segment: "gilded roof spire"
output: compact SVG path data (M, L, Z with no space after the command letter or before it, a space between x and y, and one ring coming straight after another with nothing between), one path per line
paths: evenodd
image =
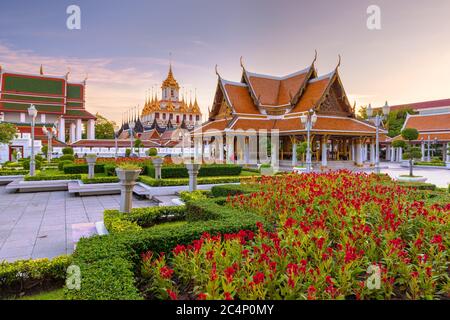
M173 75L172 68L172 64L170 59L169 70L167 77L164 81L162 85L163 89L165 87L169 87L178 89L180 88L178 83L174 77Z

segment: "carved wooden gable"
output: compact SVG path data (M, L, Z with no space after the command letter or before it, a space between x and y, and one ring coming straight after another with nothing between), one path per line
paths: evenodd
M348 101L344 91L341 84L336 77L329 89L325 94L319 108L320 113L334 114L339 115L350 115L352 114L351 110L351 106L348 105Z

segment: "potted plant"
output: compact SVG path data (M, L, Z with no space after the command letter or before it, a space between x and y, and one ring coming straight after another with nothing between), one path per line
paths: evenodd
M411 141L417 140L419 133L417 129L411 128L407 128L401 131L401 135L404 140L408 141L405 148L405 152L403 154L403 159L408 160L409 164L409 175L400 175L398 179L399 181L416 182L426 182L427 178L420 176L413 176L413 163L414 159L420 159L422 155L420 148L416 147L412 145Z
M121 191L120 211L126 213L130 213L132 208L132 196L133 188L140 173L142 168L136 164L127 162L123 162L116 169L116 173L120 181Z

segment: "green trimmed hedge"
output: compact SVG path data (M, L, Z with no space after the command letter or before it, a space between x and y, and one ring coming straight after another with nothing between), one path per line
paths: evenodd
M436 189L436 185L430 183L416 182L398 182L399 185L403 187L410 188L415 188L419 190L432 190L432 191Z
M75 157L73 155L69 154L65 154L63 155L58 158L60 162L61 161L68 160L73 162L74 160L75 162Z
M242 166L229 164L219 165L211 164L213 165L205 165L201 166L199 170L198 177L206 177L229 176L237 176L241 174ZM161 175L162 179L181 178L187 178L189 177L187 169L184 165L173 165L165 166L163 165L161 169ZM153 165L148 165L146 169L147 175L153 178L155 177L155 171Z
M115 170L117 166L112 164L105 164L104 167L104 173L108 176L116 176L116 172Z
M58 164L58 170L60 171L64 171L64 167L69 165L73 165L74 163L73 161L69 160L61 160Z
M234 183L252 180L255 177L251 176L227 176L223 177L201 177L197 178L197 185L208 184ZM156 179L146 176L140 176L139 181L150 186L155 186L153 187L162 186L174 186L189 185L189 178L173 179Z
M65 174L75 174L88 173L88 165L86 164L75 164L71 165L65 165L63 169ZM104 164L95 164L94 168L94 172L97 173L105 173Z
M81 174L62 174L60 175L41 175L29 176L25 176L24 179L26 181L36 181L55 180L80 180L81 178Z
M108 299L125 299L134 300L143 298L135 284L134 272L140 260L140 254L147 251L170 253L177 244L189 244L206 232L212 235L234 233L240 230L256 230L256 223L261 222L267 225L262 217L257 215L226 206L221 206L211 200L201 200L201 201L189 203L193 211L189 214L194 215L196 210L203 210L205 215L208 212L214 212L214 219L206 221L199 220L161 228L156 227L143 229L135 221L131 221L136 227L131 230L125 228L124 232L114 232L107 236L96 236L89 238L83 238L78 242L76 250L73 255L74 263L81 267L82 282L81 291L67 290L66 297L70 299L85 299L89 300ZM116 215L114 219L131 222L126 219L127 215ZM176 210L188 212L185 205ZM114 213L108 212L104 217L114 216ZM111 223L106 221L110 218L105 218L105 223ZM207 217L212 219L212 214Z
M257 185L247 185L243 184L245 185L227 185L213 186L211 189L211 194L215 197L224 197L237 195L242 194L246 194L255 192L260 191L260 187Z
M112 176L109 176L105 177L96 177L89 179L91 178L84 177L81 179L84 184L90 184L109 183L115 183L119 182L119 178L117 177Z
M20 175L25 175L29 173L29 170L22 169L18 170L9 170L1 169L0 172L0 176Z
M71 264L72 260L71 256L60 256L50 260L46 258L42 259L28 260L20 260L13 262L0 262L0 297L8 297L6 296L17 294L23 291L23 289L32 286L41 285L45 283L57 283L63 285L66 274L67 267Z
M105 210L104 215L104 222L107 229L110 233L115 233L132 230L135 231L146 227L150 227L156 224L167 221L183 220L185 218L186 210L183 206L164 206L161 207L133 208L129 214L121 213L117 210Z

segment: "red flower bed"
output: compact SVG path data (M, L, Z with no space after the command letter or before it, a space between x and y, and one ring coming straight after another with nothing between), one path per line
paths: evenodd
M263 191L246 196L242 195L230 198L228 205L259 213L275 225L274 231L266 231L260 224L258 232L242 231L236 234L210 236L206 234L189 246L177 246L169 257L147 253L143 255L142 274L147 281L151 297L166 299L351 299L427 299L449 297L449 222L450 204L428 206L422 201L414 201L414 191L394 184L382 184L378 176L342 172L262 178L261 185Z

